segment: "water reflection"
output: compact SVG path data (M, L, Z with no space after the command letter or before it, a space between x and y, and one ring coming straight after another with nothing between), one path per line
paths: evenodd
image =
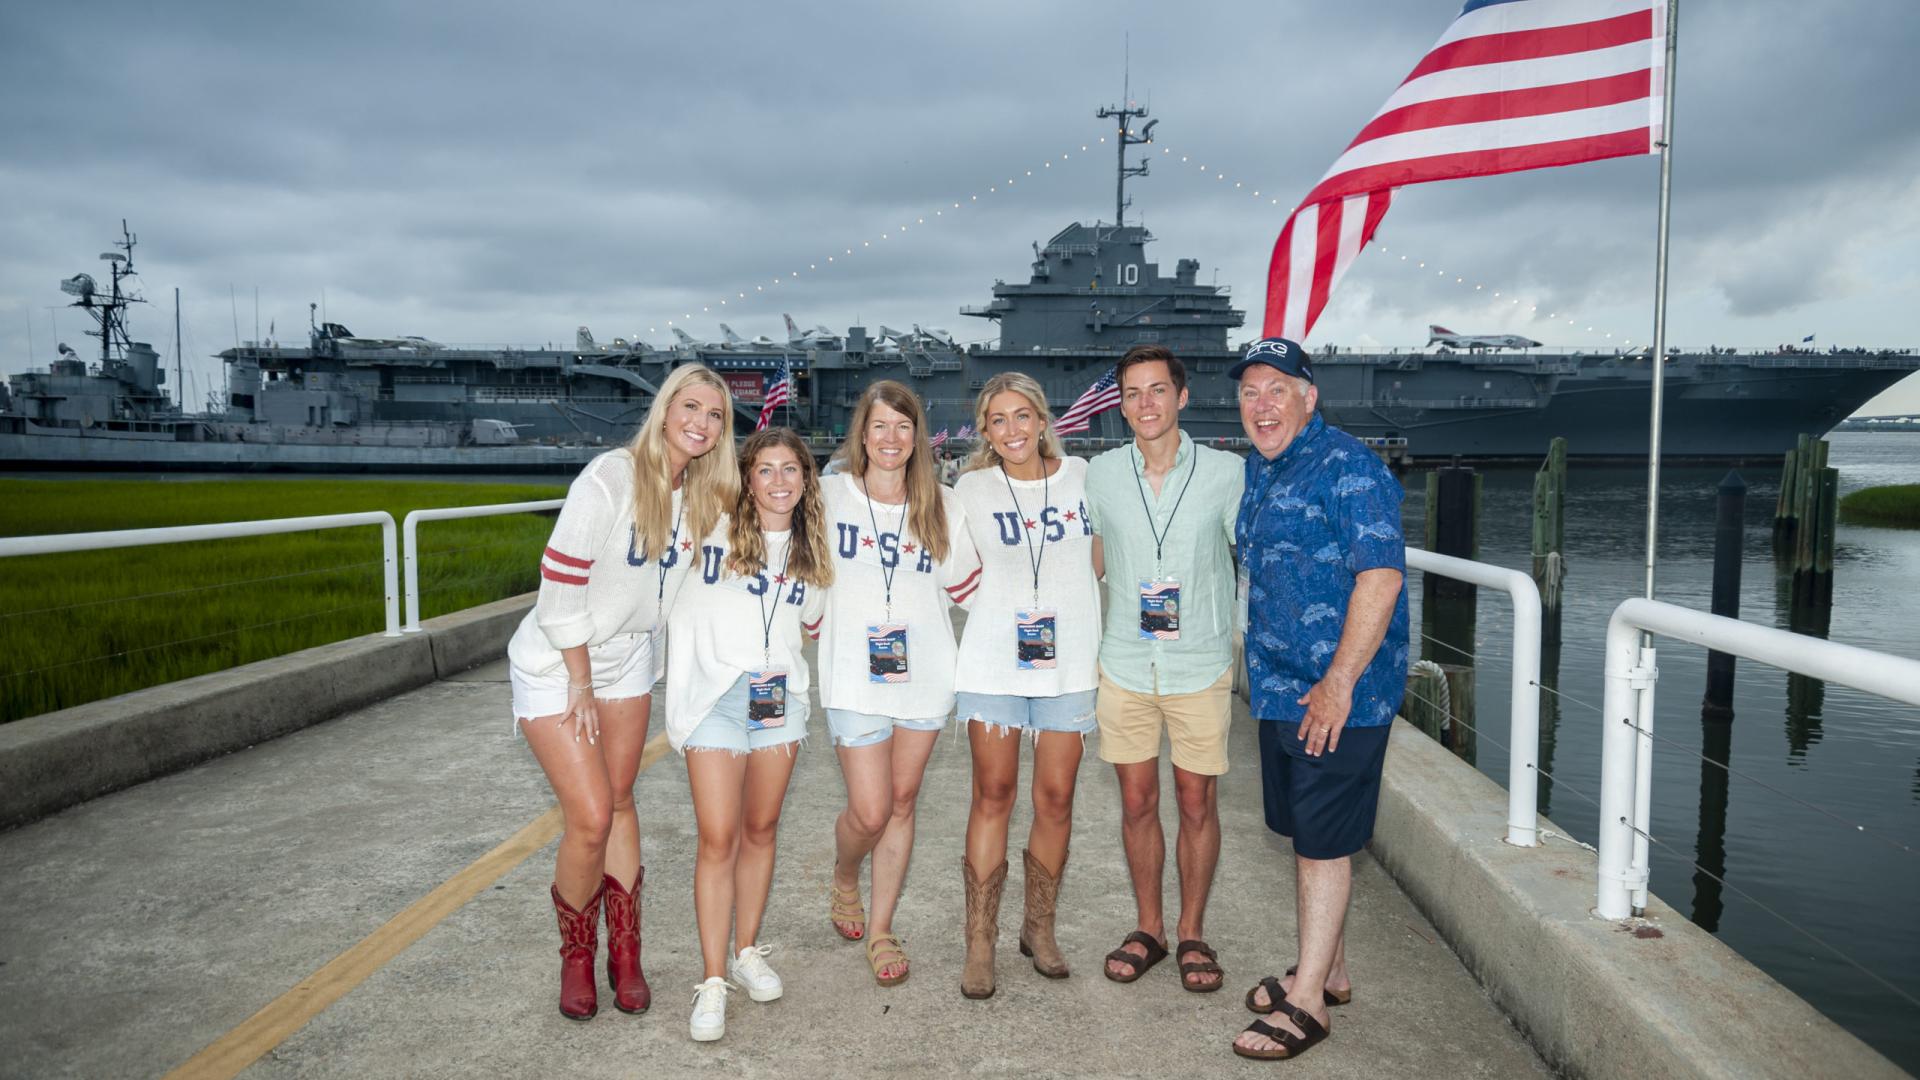
M1692 921L1709 932L1717 932L1722 911L1722 887L1720 881L1726 875L1726 855L1725 842L1732 733L1732 719L1730 713L1725 720L1703 714L1700 774L1700 808L1695 854L1694 892Z
M1561 717L1560 711L1561 699L1558 694L1561 645L1556 642L1552 644L1543 644L1541 652L1538 755L1538 806L1541 815L1550 817L1553 782L1554 758L1558 728Z

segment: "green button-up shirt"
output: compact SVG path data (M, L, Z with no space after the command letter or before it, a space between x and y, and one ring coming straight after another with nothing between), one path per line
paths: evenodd
M1086 482L1087 505L1105 554L1104 630L1098 659L1104 676L1132 692L1167 695L1199 692L1214 683L1231 666L1236 584L1231 545L1245 478L1240 456L1196 444L1182 430L1176 462L1157 495L1145 476L1143 459L1134 443L1103 453L1090 462ZM1143 640L1140 630L1140 582L1171 576L1181 585L1178 640ZM1162 536L1156 552L1155 532Z

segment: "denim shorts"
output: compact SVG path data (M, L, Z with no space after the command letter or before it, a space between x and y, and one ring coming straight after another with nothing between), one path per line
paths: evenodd
M980 722L991 726L1035 732L1066 732L1084 735L1092 733L1097 728L1096 691L1089 690L1046 697L1031 697L961 692L957 694L957 713L963 720Z
M920 718L893 718L849 710L829 708L827 714L829 731L836 746L850 748L877 744L890 739L895 728L920 731L938 731L944 729L947 716Z
M682 753L697 749L717 749L739 754L786 746L805 738L809 707L804 695L789 695L783 726L748 730L748 682L744 674L717 702L709 713L689 735L681 748Z

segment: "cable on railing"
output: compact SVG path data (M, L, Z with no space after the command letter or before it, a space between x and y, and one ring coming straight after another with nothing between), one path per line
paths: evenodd
M1834 812L1777 788L1731 767L1728 763L1718 761L1691 747L1664 737L1634 723L1631 719L1622 717L1620 721L1638 733L1661 743L1690 753L1704 761L1752 783L1770 792L1829 818L1865 836L1871 837L1911 856L1920 856L1920 852L1902 842L1872 830L1867 826L1847 819Z
M1528 766L1535 772L1599 809L1601 804L1594 798L1585 794L1564 780L1534 763ZM1474 733L1476 737L1489 743L1511 756L1511 748L1472 725L1448 712L1449 722L1459 725ZM1429 699L1409 689L1407 695L1437 709L1442 707ZM1590 845L1580 844L1592 850Z
M0 619L19 617L143 600L178 596L233 587L240 585L255 584L361 568L383 566L383 560L365 561L271 576L219 583L176 590L102 599L52 607L0 613Z
M1672 846L1634 825L1622 817L1620 821L1632 832L1671 853L1717 883L1772 915L1790 928L1831 952L1838 958L1883 986L1915 1008L1920 1010L1920 1000L1880 975L1866 967L1838 948L1742 889L1733 885L1723 877L1706 868Z
M1553 695L1561 700L1582 706L1598 714L1603 714L1604 710L1599 706L1563 693L1556 688L1537 681L1530 680L1529 685ZM1429 643L1439 646L1466 658L1470 663L1477 665L1480 661L1474 654L1450 642L1439 639L1423 632L1419 635Z
M92 663L120 658L164 648L195 643L323 616L351 609L385 605L383 599L361 601L277 620L239 627L200 636L155 644L33 669L0 673L0 680L17 678Z

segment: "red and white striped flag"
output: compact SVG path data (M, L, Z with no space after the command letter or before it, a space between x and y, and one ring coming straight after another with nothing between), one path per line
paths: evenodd
M1121 396L1113 368L1109 369L1083 392L1055 422L1056 435L1089 431L1092 417L1119 404Z
M939 432L932 436L929 442L930 448L936 449L943 445L949 438L949 433L948 429L943 427Z
M1264 334L1304 341L1337 283L1379 226L1397 186L1502 173L1658 152L1662 137L1668 0L1467 0L1463 10L1297 208L1278 236L1270 266Z
M769 426L776 411L780 407L789 403L792 393L793 379L788 361L783 357L780 367L774 379L765 388L762 408L756 427L756 431L765 429Z

